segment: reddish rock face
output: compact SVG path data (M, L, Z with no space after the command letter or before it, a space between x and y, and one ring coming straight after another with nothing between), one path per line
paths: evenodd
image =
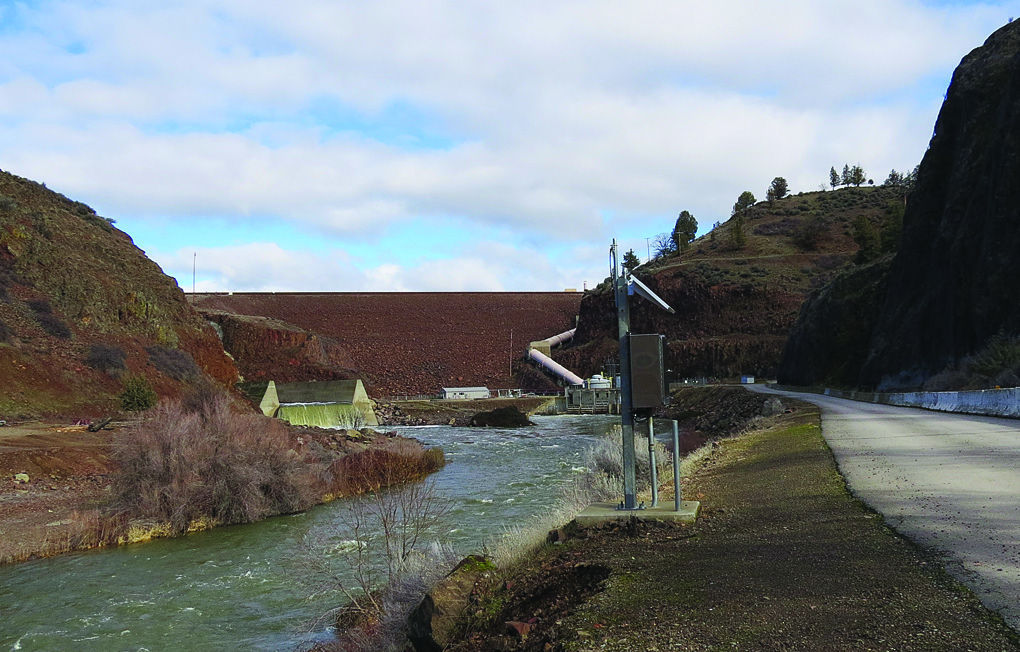
M196 306L223 326L224 343L247 379L303 380L362 377L372 397L434 393L444 386L518 387L522 381L520 361L530 341L546 338L574 327L582 293L236 293L232 295L199 295Z

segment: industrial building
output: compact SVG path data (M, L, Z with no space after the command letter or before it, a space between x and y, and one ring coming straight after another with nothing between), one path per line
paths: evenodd
M444 399L486 399L491 397L490 390L486 387L445 387L441 389L441 397Z

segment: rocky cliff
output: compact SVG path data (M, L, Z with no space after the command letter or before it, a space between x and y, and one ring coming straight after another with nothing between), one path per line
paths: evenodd
M88 416L117 410L125 376L145 376L160 395L179 395L210 381L231 387L238 374L212 328L192 309L174 280L166 275L125 234L85 205L48 190L46 186L0 171L0 419L51 415Z
M843 300L840 288L828 288L829 298L810 301L796 337L791 338L784 364L784 381L799 382L829 379L881 389L915 388L938 371L981 349L994 336L1020 334L1020 286L1017 282L1020 259L1020 24L1018 20L994 32L984 44L965 57L954 74L903 218L902 242L882 279L882 269L872 270L875 282L885 290L870 292L875 304L858 303L857 311L875 314L867 346L844 348L839 340L826 335L849 330L843 318L847 311L825 308Z

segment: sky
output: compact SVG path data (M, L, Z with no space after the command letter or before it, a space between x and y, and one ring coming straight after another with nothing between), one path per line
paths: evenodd
M39 181L111 219L186 290L211 291L550 291L593 286L607 277L612 239L646 259L648 238L670 231L681 209L695 214L700 234L729 217L738 194L747 189L761 199L773 177L784 176L794 194L827 188L829 167L859 164L880 184L892 169L911 170L922 158L951 75L959 60L1020 11L1020 2L922 2L914 0L668 1L293 0L0 2L0 169Z

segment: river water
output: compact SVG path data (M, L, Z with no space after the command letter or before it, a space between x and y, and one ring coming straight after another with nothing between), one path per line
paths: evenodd
M289 650L325 636L321 628L310 623L335 603L307 600L308 586L294 578L306 572L298 561L309 553L303 542L308 534L339 520L346 507L341 500L305 513L274 518L259 523L221 528L181 538L62 556L0 568L0 650ZM536 427L511 430L437 427L395 428L401 433L446 450L448 464L432 477L440 494L449 500L452 508L439 529L442 539L463 554L479 551L484 541L500 533L507 524L541 513L557 500L561 487L580 469L584 450L615 421L606 416L534 417Z

